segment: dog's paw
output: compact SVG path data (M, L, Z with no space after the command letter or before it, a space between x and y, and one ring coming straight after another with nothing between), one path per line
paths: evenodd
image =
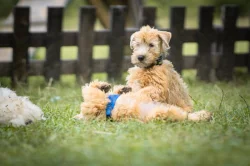
M105 92L106 93L111 89L111 85L109 84L104 84L100 86L99 89Z
M115 94L122 94L127 93L132 91L132 88L128 86L120 85L116 85L118 86L115 86L113 90Z
M73 118L73 119L80 120L84 120L85 119L83 115L84 114L77 114L79 115L75 115Z
M188 115L188 120L195 121L195 122L204 121L210 121L212 118L212 113L204 110L201 110L201 111L190 113Z
M132 91L132 88L128 86L125 86L119 90L118 93L119 94L127 93Z
M26 125L24 120L22 116L18 116L17 118L11 120L9 123L10 124L14 127L26 126L24 125Z
M90 87L97 88L106 93L111 89L111 85L109 83L100 81L95 81L91 83L90 82Z

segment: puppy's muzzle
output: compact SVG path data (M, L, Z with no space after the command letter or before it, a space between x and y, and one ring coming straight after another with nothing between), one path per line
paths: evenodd
M140 55L136 58L141 62L145 59L145 56L144 55Z

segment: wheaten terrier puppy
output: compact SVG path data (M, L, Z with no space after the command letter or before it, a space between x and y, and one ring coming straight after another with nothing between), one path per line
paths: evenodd
M166 60L163 60L163 56L169 47L169 42L171 37L171 33L163 31L159 31L148 26L140 28L140 31L134 33L131 37L130 45L133 51L131 58L131 60L135 67L129 69L129 74L127 78L127 86L115 86L113 90L109 93L107 93L111 87L108 83L95 81L84 86L82 90L84 101L81 105L81 113L75 117L79 119L88 119L97 118L104 119L109 116L115 120L120 120L134 118L146 121L154 119L190 120L193 121L203 121L211 119L211 113L205 110L192 113L193 107L185 84L178 73L174 69L172 63Z
M44 114L40 108L36 105L31 102L27 97L17 96L16 93L6 88L0 88L0 125L11 125L15 127L23 126L36 121L41 120L45 120Z

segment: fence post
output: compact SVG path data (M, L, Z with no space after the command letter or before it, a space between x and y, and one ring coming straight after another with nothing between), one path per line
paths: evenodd
M15 7L14 12L14 33L13 54L13 58L11 75L12 85L14 87L16 86L17 82L26 82L27 84L27 78L28 74L27 69L28 71L28 57L29 29L29 7Z
M212 42L215 36L214 37L215 34L213 30L213 17L214 7L210 7L212 6L208 7L200 7L199 14L199 22L198 41L198 55L196 60L197 72L197 77L202 80L207 81L211 80L210 79L210 74L212 67L212 63L211 52Z
M122 71L122 64L124 57L124 47L125 27L125 15L126 17L125 8L126 10L125 6L112 6L111 9L111 16L110 37L109 44L110 48L110 52L107 66L108 80L112 81L121 79Z
M185 8L186 7L173 7L171 8L170 19L170 31L172 34L172 38L170 41L170 52L169 59L173 64L177 72L181 73L181 72L183 68L182 46L183 42L182 36L184 29Z
M82 83L90 82L91 78L93 65L93 52L94 32L94 25L96 18L96 12L95 7L91 6L85 6L80 9L80 13L78 39L78 54L77 67L78 81Z
M249 44L249 51L248 49L249 52L247 65L248 71L249 76L250 74L250 43ZM248 41L250 42L250 27L248 29L249 34L248 32ZM249 14L249 21L250 19L250 12Z
M153 27L155 26L156 12L156 8L154 7L143 7L142 16L142 21L140 26L147 25L151 26L149 27Z
M63 8L59 7L49 7L48 10L47 30L46 50L46 58L44 66L44 74L47 81L50 79L59 80L60 78L61 63L60 58L60 51L62 39L61 35L62 29L62 24Z
M235 62L234 47L236 27L236 23L238 15L238 7L233 5L227 5L222 7L222 19L223 23L222 46L222 55L220 59L218 68L216 72L216 75L219 80L224 80L229 81L227 80L232 80L233 76L233 70Z

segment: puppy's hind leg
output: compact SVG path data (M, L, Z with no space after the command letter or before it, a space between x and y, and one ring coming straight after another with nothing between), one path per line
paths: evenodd
M207 121L211 120L212 115L210 112L206 111L201 111L190 113L187 112L181 108L176 106L166 104L156 103L150 111L146 112L146 115L144 112L144 120L147 121L155 119L157 119L168 120L166 119L177 121L183 121L185 120L198 122L201 121ZM143 113L143 111L140 112ZM148 108L150 108L149 106Z
M180 107L175 106L166 104L158 103L154 103L153 105L151 104L147 104L140 108L144 108L143 107L145 108L140 110L142 119L146 121L155 120L155 119L166 120L180 121L187 120L188 116L188 113L180 108ZM144 109L147 108L148 110Z
M100 89L102 91L106 93L111 89L111 85L109 83L101 81L95 81L91 82L88 86L94 88Z

